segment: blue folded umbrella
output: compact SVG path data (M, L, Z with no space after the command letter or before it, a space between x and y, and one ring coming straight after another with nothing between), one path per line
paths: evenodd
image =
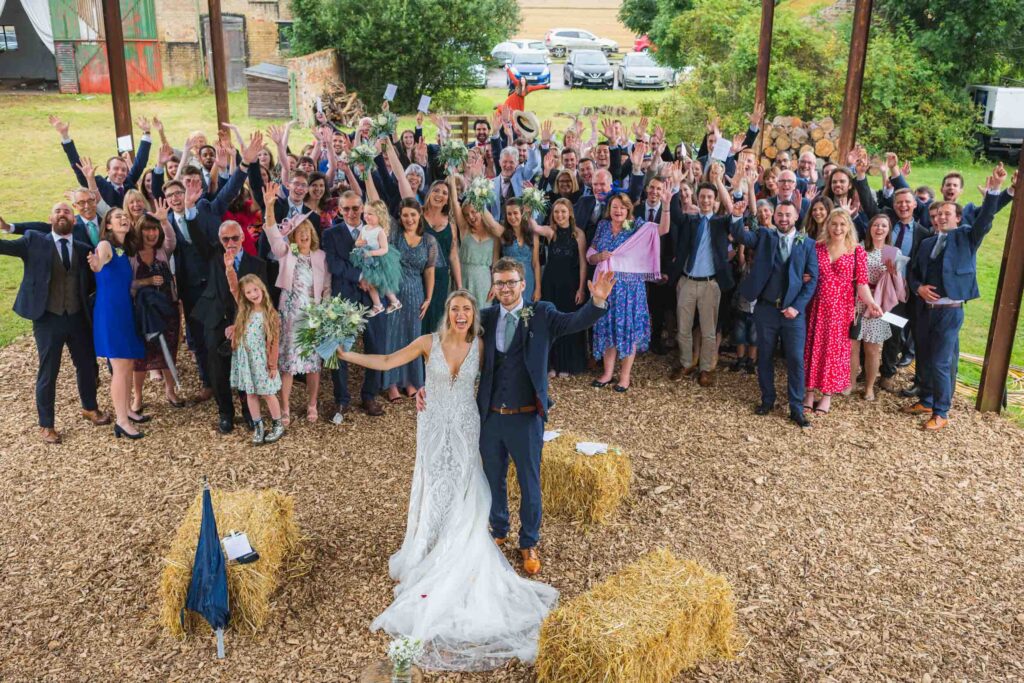
M218 645L218 658L224 658L223 630L228 624L230 617L225 560L222 551L216 525L210 490L208 484L204 486L200 533L193 565L191 581L186 600L185 608L201 614L216 632ZM184 624L184 608L180 614Z

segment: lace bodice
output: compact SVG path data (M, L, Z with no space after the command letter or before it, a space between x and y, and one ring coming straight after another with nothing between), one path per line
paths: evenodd
M476 379L479 372L479 343L474 343L455 376L451 375L448 361L445 357L439 334L435 332L432 336L431 354L425 368L426 372L427 412L440 411L450 416L455 412L468 408L476 413L475 386Z

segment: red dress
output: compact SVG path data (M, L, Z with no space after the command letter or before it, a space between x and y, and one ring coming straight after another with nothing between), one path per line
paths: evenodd
M858 285L868 285L868 273L866 252L858 245L854 254L844 254L832 264L826 244L818 243L816 247L819 270L819 277L816 291L808 306L805 352L805 365L806 385L808 389L816 389L826 394L839 393L849 386L851 343L849 337L849 327L854 318L855 308L855 292L853 284L855 259Z

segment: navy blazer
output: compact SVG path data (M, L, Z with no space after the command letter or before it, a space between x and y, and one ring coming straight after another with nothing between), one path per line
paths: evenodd
M673 198L671 204L671 216L673 228L676 234L675 245L675 258L669 277L670 282L674 284L684 275L684 271L691 255L695 253L698 245L699 229L701 218L700 214L689 214L682 211L681 203L678 192ZM733 271L728 259L730 224L734 221L731 216L712 215L709 223L710 243L715 271L715 279L722 291L730 290L734 286Z
M916 204L914 216L916 221L930 230L931 226L929 208L932 202L919 199L915 194ZM971 203L962 206L961 225L973 225L978 223L979 211L983 208ZM997 212L1013 201L1013 197L1004 189L998 194ZM892 183L894 190L911 187L901 173L892 179ZM891 197L887 203L891 205Z
M942 266L943 286L947 297L953 300L966 301L980 297L977 278L976 253L984 238L991 229L1000 201L999 194L987 194L974 225L963 224L959 227L946 233L947 237L942 256ZM915 293L920 286L925 283L927 268L938 235L933 235L922 242L912 262L908 278L912 289Z
M53 255L57 247L49 232L30 230L15 240L0 240L0 255L16 256L24 261L23 277L13 307L14 312L26 319L34 321L39 319L45 314L50 282ZM87 261L87 255L93 250L90 245L72 238L71 257L77 260L79 276L78 289L80 307L87 319L91 319L91 309L89 297L94 287L93 274Z
M761 227L751 231L745 230L743 222L737 221L730 224L731 233L736 243L755 249L754 262L748 275L740 284L740 294L749 301L756 302L764 290L774 269L780 266L779 243L780 238L777 230ZM788 263L789 269L788 286L780 305L780 309L792 307L802 315L816 289L819 275L818 262L814 241L807 238L800 240L798 236L793 245ZM811 276L808 281L804 283L804 274Z
M143 175L148 159L151 143L144 136L139 145L136 156L123 185L123 191L119 192L107 178L99 175L95 176L97 187L102 198L109 206L121 208L123 204L124 192L130 189L137 189L137 184ZM77 180L82 187L88 187L88 182L78 165L81 161L73 140L70 140L66 143L61 143Z
M584 331L592 326L607 312L607 308L598 308L591 299L575 313L560 313L551 302L524 303L524 308L532 308L534 312L528 323L521 318L515 333L517 337L524 336L526 369L536 394L538 411L546 422L549 403L548 393L548 363L553 342L559 337ZM496 333L500 304L496 303L480 312L484 339L484 364L481 372L477 399L478 407L482 418L486 418L489 412L494 379L496 348Z
M367 306L371 305L369 294L359 288L358 284L361 278L361 270L352 264L350 257L355 242L346 224L342 221L338 221L332 226L324 230L321 240L321 248L326 253L328 269L331 275L331 295L340 295L347 300Z

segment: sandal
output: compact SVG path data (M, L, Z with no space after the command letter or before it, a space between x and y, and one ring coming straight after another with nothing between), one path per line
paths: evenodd
M286 411L281 413L281 421L284 426L290 426L290 413Z
M384 312L385 312L385 308L381 305L374 305L370 310L366 318L371 318L376 316Z
M307 421L311 423L317 422L318 418L318 413L317 406L313 405L308 407L307 412Z
M400 310L402 306L401 302L397 302L393 304L390 304L386 309L386 314L390 314Z
M387 398L388 402L392 404L399 403L402 399L402 394L399 392L398 394L393 396L388 394Z

